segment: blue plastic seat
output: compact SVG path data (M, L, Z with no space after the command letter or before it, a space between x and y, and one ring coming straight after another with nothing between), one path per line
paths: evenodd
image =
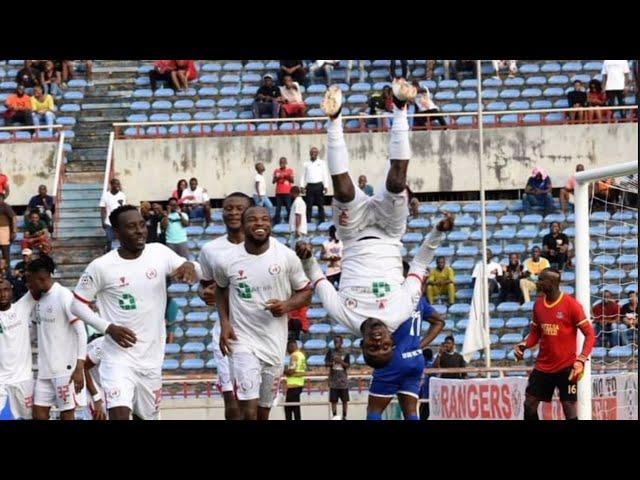
M316 367L325 366L325 356L323 355L311 355L307 360L307 365Z
M454 100L455 98L455 94L451 91L445 90L447 91L439 91L435 94L434 98L439 101Z
M187 338L197 338L204 337L208 335L208 331L206 328L202 327L189 327L186 332L186 334L185 334Z
M311 340L307 340L304 344L304 349L307 350L322 350L327 348L327 343L325 340L319 339L309 339Z
M505 333L507 334L503 334L500 338L500 343L503 344L516 344L522 341L524 336L520 333Z
M346 334L351 333L349 329L343 325L341 324L335 324L333 325L332 326L332 332L336 334Z
M561 85L568 84L569 82L569 78L565 75L554 75L550 77L549 76L547 83L551 85Z
M472 100L477 98L477 94L475 90L461 90L456 94L457 99Z
M448 103L443 105L442 104L441 111L445 113L450 113L461 112L462 110L462 105L461 105L457 103Z
M504 99L519 98L520 96L520 91L516 89L505 89L501 91L499 96Z
M183 293L187 293L189 290L189 286L188 284L180 283L173 283L167 288L167 292L171 294Z
M456 299L459 300L469 300L472 298L473 294L473 289L458 289L456 293Z
M516 302L501 302L497 307L497 311L502 313L509 312L516 312L520 310L520 304Z
M462 231L458 230L454 230L447 235L447 239L450 241L455 242L463 242L469 240L470 234L469 232Z
M157 90L152 94L156 97L170 97L175 95L175 91L173 89L169 88L161 88Z
M440 256L451 257L455 254L455 248L452 246L441 246L436 249L435 254L436 256Z
M451 266L455 271L462 270L470 270L474 268L475 264L475 262L471 259L465 259L459 258L454 261Z
M633 356L633 350L631 345L627 345L623 346L616 346L608 350L608 356L612 358L620 358L629 357Z
M181 348L179 344L173 343L169 343L165 344L165 354L175 354L180 353Z
M330 333L331 331L331 325L326 323L312 323L309 329L309 333L312 334L322 334L326 335Z
M456 203L446 203L440 207L440 211L443 212L454 213L458 213L462 210L460 204Z
M308 318L311 319L316 319L325 318L327 315L327 311L323 308L312 308L308 310Z
M434 204L428 203L421 203L419 207L419 213L424 214L433 214L437 213L438 209L437 208Z
M181 368L186 369L203 369L204 367L204 360L199 358L194 358L196 359L188 359L183 361L181 365Z
M466 303L454 303L449 307L448 312L450 314L464 315L469 313L470 309L470 305Z
M492 102L488 104L486 110L489 111L502 111L507 109L507 107L506 103L498 101L499 102Z
M415 218L417 219L413 219L408 222L408 227L411 228L421 229L428 228L430 224L429 220L424 218ZM459 219L456 219L456 225L459 225Z
M620 265L634 265L638 263L638 258L637 254L623 254L618 257L617 262Z
M182 348L182 352L185 353L201 353L205 351L205 347L204 343L200 342L189 342L185 344L184 344Z
M423 238L423 234L416 232L411 232L404 235L403 234L402 241L404 243L418 243L422 242Z
M197 322L205 322L209 320L209 313L205 311L193 311L186 314L185 318L186 322L190 323Z
M509 104L508 107L509 110L526 110L530 108L529 102L525 101L514 101Z
M162 369L165 370L175 370L179 368L179 361L175 359L165 359L163 362Z
M528 318L524 317L510 317L506 322L505 326L508 328L523 328L529 325L530 321Z
M579 62L567 62L562 65L562 71L565 72L577 72L582 71L583 68L581 63Z
M516 234L517 233L515 229L511 228L503 228L505 229L498 230L493 233L493 237L494 239L503 240L512 240L515 238Z

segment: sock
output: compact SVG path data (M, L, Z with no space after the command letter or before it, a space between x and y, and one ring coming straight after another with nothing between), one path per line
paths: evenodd
M371 420L378 421L382 420L382 414L380 413L368 413L366 419L367 420Z
M336 175L348 172L348 154L343 132L342 118L340 114L335 120L329 120L327 131L328 140L327 157L327 161L330 175Z
M419 420L419 416L415 414L414 415L410 415L405 418L406 421L417 421Z
M411 151L409 139L409 126L406 107L405 109L399 109L394 105L393 118L393 124L390 132L391 136L389 146L389 158L395 160L407 160L411 158Z

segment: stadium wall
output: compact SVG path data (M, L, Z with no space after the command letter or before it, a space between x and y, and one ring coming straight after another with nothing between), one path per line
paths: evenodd
M320 150L320 159L326 156L326 134L303 134L298 135L283 135L117 140L114 146L114 165L116 173L122 180L124 189L131 200L166 200L180 178L197 177L212 198L221 198L233 191L252 192L255 172L252 166L259 161L265 163L267 182L282 155L296 171L296 183L299 183L303 163L307 160L310 147L317 146ZM533 167L540 165L549 171L555 186L562 186L579 162L588 168L638 160L638 127L636 123L620 124L543 126L485 129L485 145L487 172L485 189L489 190L522 189ZM479 189L477 170L478 144L477 130L414 131L411 139L413 154L409 175L409 186L416 192L474 191ZM366 174L370 184L381 185L387 169L388 133L354 133L345 135L350 157L352 175ZM268 194L273 195L273 186L268 186Z
M10 195L8 201L9 205L27 205L31 196L36 195L40 184L46 185L50 195L53 190L54 184L57 142L18 142L14 143L4 142L0 143L0 172L8 176L10 180Z

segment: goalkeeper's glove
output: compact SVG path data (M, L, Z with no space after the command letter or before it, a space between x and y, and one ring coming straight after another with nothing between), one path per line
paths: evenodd
M516 358L516 361L522 360L524 356L524 353L527 347L525 342L520 342L522 343L517 344L514 349L514 353Z
M580 357L578 357L574 363L571 371L569 375L569 381L575 383L579 382L582 377L584 373L585 360Z

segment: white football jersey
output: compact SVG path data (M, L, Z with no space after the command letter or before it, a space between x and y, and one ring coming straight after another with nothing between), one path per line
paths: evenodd
M19 301L11 305L7 311L0 311L0 384L15 384L33 378L32 365L32 354L29 328L34 307L36 302L28 291Z

